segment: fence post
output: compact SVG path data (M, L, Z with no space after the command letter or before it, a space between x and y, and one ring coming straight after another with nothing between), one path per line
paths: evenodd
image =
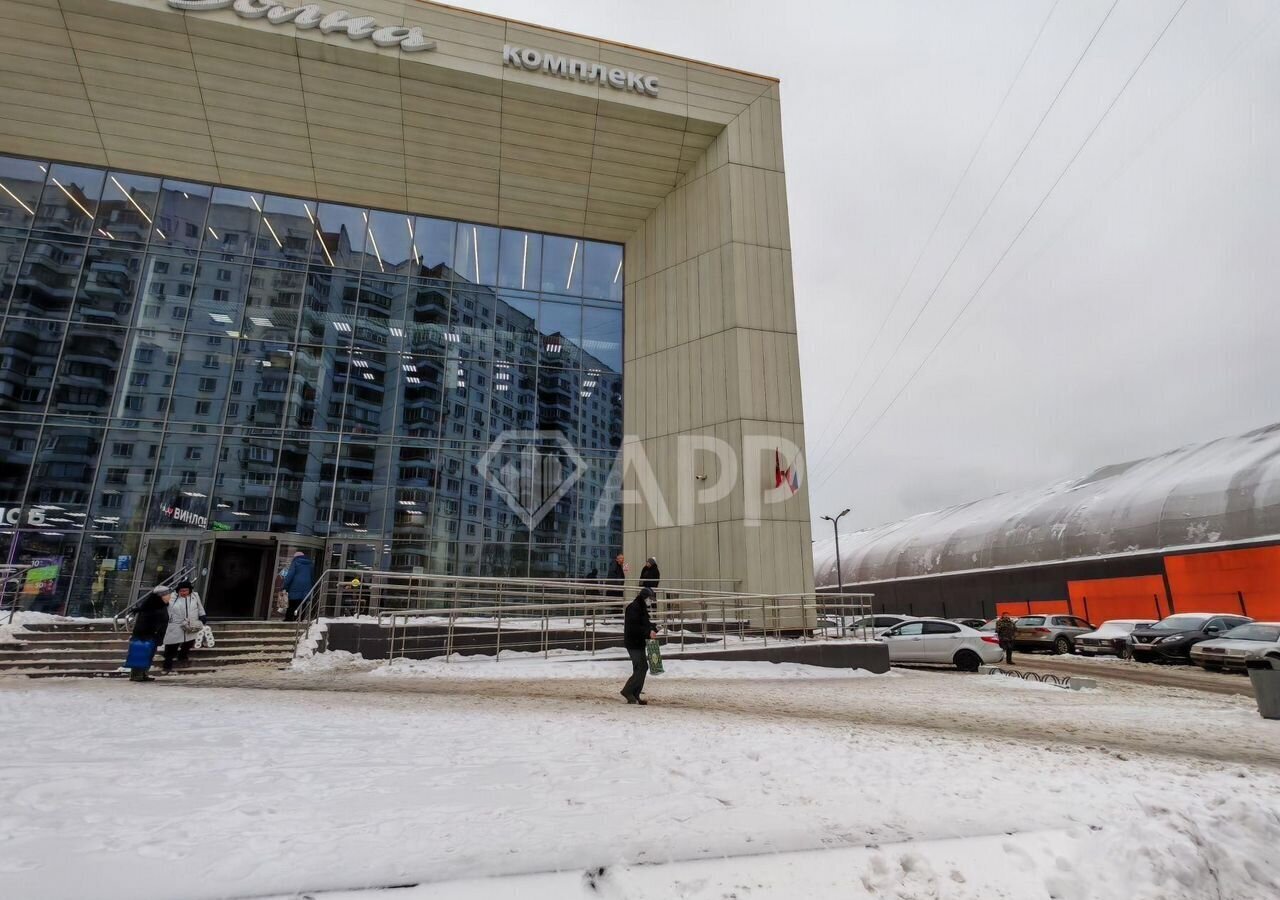
M1089 614L1089 610L1087 598L1087 594L1082 596L1082 601L1084 608L1084 617L1086 621L1091 621Z
M499 596L499 602L498 607L495 637L495 662L500 661L501 628L502 626L502 611L501 596Z
M1242 591L1237 591L1239 601L1242 615L1248 616L1247 609L1245 599Z

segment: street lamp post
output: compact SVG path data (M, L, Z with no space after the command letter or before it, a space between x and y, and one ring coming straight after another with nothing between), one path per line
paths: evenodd
M836 560L838 588L838 593L842 598L843 594L843 584L841 567L840 550L838 527L839 520L850 512L850 508L846 508L835 517L823 516L821 518L832 523L835 542ZM847 635L843 614L841 620L841 636Z

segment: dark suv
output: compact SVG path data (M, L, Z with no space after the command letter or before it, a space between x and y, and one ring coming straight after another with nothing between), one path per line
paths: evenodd
M1129 639L1134 660L1146 662L1162 661L1189 662L1191 646L1215 638L1236 626L1253 622L1249 617L1216 613L1184 613L1170 616L1153 625L1135 628Z

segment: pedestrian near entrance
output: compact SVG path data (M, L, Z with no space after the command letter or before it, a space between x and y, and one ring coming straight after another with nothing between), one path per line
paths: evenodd
M288 606L284 621L296 621L301 604L311 590L313 583L313 572L311 560L303 552L299 551L295 553L285 577L283 586L288 599Z
M607 578L607 582L610 586L607 596L620 600L624 598L624 589L625 577L629 568L626 563L624 556L620 551L610 564Z
M659 585L661 576L656 557L649 557L642 568L640 575L640 586L656 592Z
M647 587L641 589L633 601L626 606L624 616L624 645L632 664L633 670L631 675L620 692L629 704L647 705L647 701L641 697L649 667L646 649L647 641L657 636L655 627L650 617L648 603L654 596L653 591Z
M170 674L176 661L187 662L197 637L201 632L207 617L201 599L189 581L180 582L168 606L168 624L164 638L163 673Z
M143 682L155 680L148 673L153 662L157 646L164 640L169 623L168 606L172 594L171 589L165 586L156 586L138 605L125 665L130 671L130 681Z
M1000 648L1004 651L1006 664L1014 665L1013 656L1016 633L1016 625L1013 619L1006 613L1002 613L996 622L996 630Z

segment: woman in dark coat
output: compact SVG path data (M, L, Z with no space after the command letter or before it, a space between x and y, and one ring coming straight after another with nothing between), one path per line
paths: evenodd
M646 561L640 573L640 585L654 591L658 588L661 576L657 561L655 557L649 557Z
M152 677L147 674L155 655L156 648L164 639L169 623L168 605L172 596L172 591L169 587L158 586L149 593L137 607L126 666L130 668L130 680L138 682L153 681Z

